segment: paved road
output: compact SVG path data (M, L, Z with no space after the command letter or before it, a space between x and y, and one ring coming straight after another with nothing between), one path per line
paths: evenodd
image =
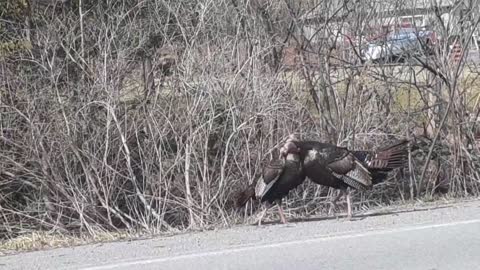
M0 269L81 269L85 270L116 269L193 269L197 270L218 269L297 269L308 270L315 269L364 270L387 269L391 270L402 269L436 270L451 269L480 269L480 201L471 201L434 207L391 209L361 214L352 221L314 218L285 225L243 226L223 230L194 233L144 240L91 245L77 247L25 253L9 256L0 257Z

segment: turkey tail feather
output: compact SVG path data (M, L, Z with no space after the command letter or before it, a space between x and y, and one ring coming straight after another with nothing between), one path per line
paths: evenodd
M408 157L408 140L403 140L395 144L387 146L365 155L365 151L359 151L365 156L364 161L369 169L374 169L391 170L396 168L405 167Z

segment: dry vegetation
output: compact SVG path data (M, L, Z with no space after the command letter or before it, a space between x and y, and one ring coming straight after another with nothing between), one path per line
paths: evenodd
M253 203L240 211L233 209L232 194L258 178L261 164L275 153L274 147L288 134L295 132L306 138L323 140L354 148L377 147L395 138L417 138L420 148L411 158L409 168L391 180L376 187L372 193L356 194L357 209L399 201L431 198L438 194L453 196L479 196L480 184L476 123L479 95L478 69L465 61L451 62L447 41L449 36L458 36L467 45L480 19L474 8L463 15L464 20L446 23L439 16L433 21L442 37L433 56L419 65L405 63L400 66L361 64L353 49L339 41L345 37L334 29L340 25L359 37L375 20L375 1L342 1L343 5L332 6L333 1L292 1L288 0L174 1L12 0L0 5L0 83L0 239L6 240L25 235L73 235L101 239L100 235L151 233L222 227L248 220L258 207ZM288 214L293 215L325 214L324 200L332 193L328 189L305 183L287 198ZM316 39L306 38L303 16L317 9L323 10L324 19L315 23Z

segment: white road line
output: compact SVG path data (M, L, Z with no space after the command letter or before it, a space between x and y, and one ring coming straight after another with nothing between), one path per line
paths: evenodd
M345 239L388 234L429 229L436 228L449 227L453 226L480 223L480 219L475 219L469 220L447 223L425 225L423 226L415 226L386 230L372 231L361 233L342 235L335 234L333 235L323 235L316 238L304 240L298 240L275 243L260 245L239 246L222 250L205 252L192 254L181 255L170 257L151 259L144 259L98 266L82 268L79 270L95 270L112 269L120 267L126 267L136 265L142 265L193 258L208 256L224 255L246 251L260 249L275 248L299 244L320 242L341 239Z

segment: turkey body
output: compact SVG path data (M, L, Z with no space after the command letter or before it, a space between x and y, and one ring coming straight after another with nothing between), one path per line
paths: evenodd
M348 149L330 144L313 141L292 141L300 150L300 157L303 164L306 176L315 183L338 189L345 189L348 187L364 190L369 189L372 185L372 176L366 166Z
M272 203L288 195L289 192L301 184L305 179L305 178L298 154L287 154L285 161L277 160L267 165L264 169L261 177L255 187L255 197L260 199L261 202L265 202Z
M406 162L408 154L408 141L403 141L393 145L385 147L376 151L351 151L346 148L326 143L314 141L304 141L296 140L292 137L286 142L293 143L299 150L299 156L306 176L312 181L317 184L330 187L341 190L341 194L332 201L334 205L341 195L346 195L348 208L348 217L352 216L350 193L346 192L348 188L364 191L371 189L373 185L386 179L389 171L403 166Z
M299 186L305 180L306 176L303 169L297 147L291 143L286 143L284 147L280 150L282 159L272 161L263 168L261 177L257 181L256 185L250 185L237 196L236 204L237 208L243 206L250 198L259 200L267 203L267 207L264 211L259 219L259 226L263 217L263 216L270 206L275 202L279 208L279 212L282 223L286 223L286 222L281 205L282 199L292 190Z

